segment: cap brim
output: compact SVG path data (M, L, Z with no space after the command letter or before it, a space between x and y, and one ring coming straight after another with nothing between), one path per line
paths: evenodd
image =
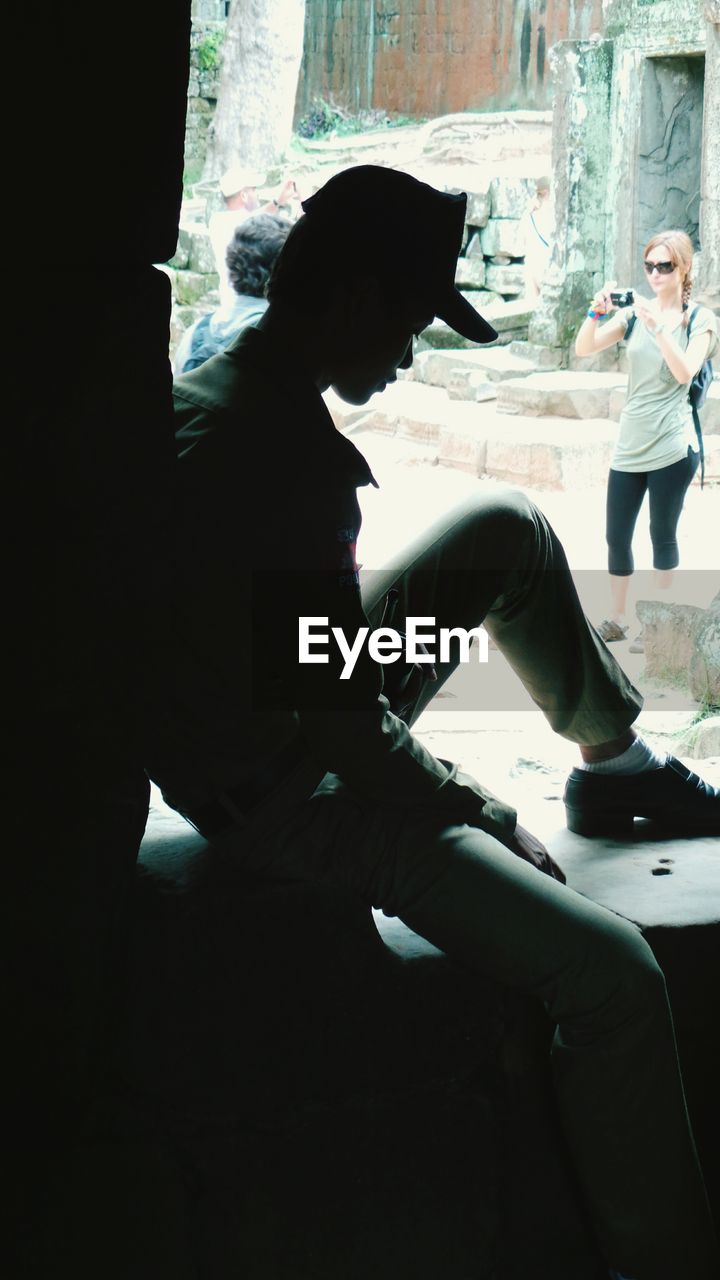
M499 335L492 325L480 315L468 300L456 289L452 287L435 306L435 314L460 335L477 343L488 343L497 339Z

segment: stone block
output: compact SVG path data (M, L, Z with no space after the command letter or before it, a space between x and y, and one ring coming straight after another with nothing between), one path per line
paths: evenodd
M477 376L483 374L487 381L494 383L510 378L516 378L535 371L535 366L528 360L512 354L510 347L488 347L465 352L437 352L434 359L431 353L424 353L416 358L416 376L420 380L447 387L463 372Z
M502 255L512 259L523 258L525 251L521 220L511 218L498 218L492 217L480 233L483 256L492 258L496 255Z
M483 359L487 353L476 347L472 350L428 350L418 353L415 357L413 365L414 380L431 386L447 388L454 379L462 372L485 374Z
M217 290L219 283L219 277L215 274L209 274L185 270L173 270L170 274L174 301L179 305L193 305L207 299L211 292Z
M455 272L455 282L457 287L461 289L482 289L485 283L485 263L483 257L477 256L465 256L458 259Z
M613 389L624 384L624 376L620 374L585 374L572 371L559 370L549 372L535 373L521 379L510 379L500 385L498 396L498 409L504 413L591 419L608 417L610 395Z
M211 243L208 229L196 224L189 230L189 237L190 241L188 266L191 271L207 274L216 274L215 258Z
M720 592L697 625L690 663L690 689L693 696L699 701L720 707Z
M486 444L485 431L482 421L473 424L466 424L463 428L445 424L441 429L438 442L438 459L445 466L468 472L476 477L486 472Z
M468 228L481 228L485 226L490 215L490 181L483 178L480 170L474 168L472 173L468 172L467 184L463 186L454 186L447 183L442 183L444 191L454 194L459 194L463 192L467 193L467 205L465 221Z
M443 428L460 432L475 431L478 410L473 405L450 400L446 390L416 382L405 382L392 385L368 403L369 414L363 423L364 428L407 439L426 445L438 445Z
M523 178L501 175L492 179L490 186L490 217L494 219L520 219L526 211L531 198L535 193L535 178Z
M526 285L526 273L524 265L511 263L507 265L487 264L485 276L488 287L504 296L518 297L524 293Z
M626 399L627 393L626 388L616 387L611 391L608 406L608 417L614 421L619 421Z
M637 616L642 625L642 636L645 648L645 664L644 673L646 677L689 687L691 676L691 666L695 652L699 630L708 612L697 605L672 603L658 600L638 600L636 607ZM720 655L716 655L718 670L716 677L716 700L720 701ZM717 633L720 628L717 619L713 630Z
M720 714L714 714L691 726L684 732L677 745L676 754L694 759L720 758Z
M580 357L575 354L573 342L571 343L568 353L567 368L581 372L613 372L618 371L627 372L626 368L620 370L620 362L621 350L624 354L624 349L617 345L590 357Z
M447 385L447 392L451 399L458 399L475 403L484 402L496 399L497 393L496 386L491 382L484 371L457 370L452 375Z
M563 418L512 417L498 412L487 420L486 474L526 488L576 491L604 485L614 442L615 430L604 420L576 422ZM498 390L505 384L499 383Z
M537 371L563 367L564 353L560 348L555 348L527 341L518 340L511 343L509 349L511 354L529 362L535 366Z
M467 240L465 247L465 258L484 258L482 247L481 233L474 230Z

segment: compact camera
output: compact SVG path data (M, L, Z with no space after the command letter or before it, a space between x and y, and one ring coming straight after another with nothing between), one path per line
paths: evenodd
M624 307L633 305L634 301L634 293L632 289L618 291L611 291L610 298L614 306L619 307Z

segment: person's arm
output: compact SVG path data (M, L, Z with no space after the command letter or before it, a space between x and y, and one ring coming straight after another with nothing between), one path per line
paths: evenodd
M685 385L691 381L707 357L712 339L712 333L707 330L692 335L686 348L680 345L670 330L658 315L652 312L644 299L637 298L635 305L636 313L649 332L656 340L665 362L678 383Z
M298 199L298 194L295 179L287 178L279 190L277 196L273 196L264 207L260 211L272 214L277 213L284 207L291 207L292 203Z
M619 316L612 320L607 320L600 326L600 318L608 316L615 308L610 296L611 290L615 288L615 282L610 281L604 284L601 290L596 293L590 303L587 315L578 332L575 343L575 353L580 357L592 356L612 346L623 338L626 326L624 319Z

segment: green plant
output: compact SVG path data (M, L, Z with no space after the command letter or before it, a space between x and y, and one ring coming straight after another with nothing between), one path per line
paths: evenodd
M392 118L383 110L377 108L365 109L355 113L350 112L325 99L315 99L309 111L299 120L296 131L298 136L307 139L313 139L330 135L338 137L350 136L360 133L418 123L414 118L403 115Z
M197 60L199 69L206 72L214 70L219 65L220 57L220 51L224 38L225 30L215 30L207 33L197 47Z

